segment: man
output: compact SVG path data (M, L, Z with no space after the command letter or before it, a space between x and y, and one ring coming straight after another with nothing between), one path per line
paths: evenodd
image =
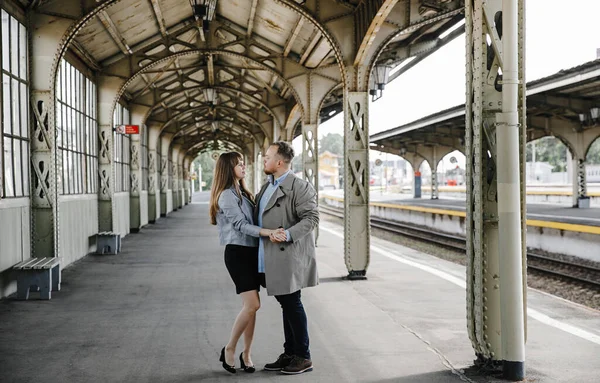
M265 365L265 371L280 371L285 374L300 374L313 369L309 348L309 340L306 314L301 301L301 288L318 285L318 276L315 255L315 243L313 232L319 221L319 214L317 210L317 196L313 187L307 182L296 177L290 169L295 150L286 142L275 142L268 149L264 157L264 172L268 175L269 181L262 188L257 197L255 216L258 226L284 229L270 236L271 241L264 239L259 240L259 272L264 273L267 293L275 296L282 308L284 333L285 338L284 351L275 362Z

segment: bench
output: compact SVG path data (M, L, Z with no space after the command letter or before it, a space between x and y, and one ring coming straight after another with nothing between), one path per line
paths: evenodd
M99 254L112 254L117 255L121 250L121 235L111 232L101 232L96 235L96 244L97 248L96 253Z
M24 300L28 300L30 291L40 291L40 299L51 299L51 292L60 290L61 279L60 258L52 257L46 258L31 258L14 265L12 269L17 273L17 299Z

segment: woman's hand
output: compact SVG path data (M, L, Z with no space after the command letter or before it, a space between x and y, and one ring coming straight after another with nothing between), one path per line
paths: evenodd
M276 230L272 230L269 236L270 240L275 243L286 242L287 240L287 236L284 229L280 228Z

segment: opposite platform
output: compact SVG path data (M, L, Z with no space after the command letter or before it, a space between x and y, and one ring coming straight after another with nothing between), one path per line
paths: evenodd
M50 301L27 301L3 300L0 305L0 382L190 382L279 381L288 379L300 382L428 382L495 381L463 373L462 369L471 364L474 356L467 334L463 267L373 237L369 280L352 282L340 279L346 274L340 237L341 227L323 220L320 232L318 258L322 285L302 291L307 312L315 371L294 377L259 371L251 375L240 372L234 376L223 371L218 360L219 351L226 341L233 321L241 305L223 263L223 249L219 246L216 228L208 224L207 193L194 196L197 203L184 208L124 239L122 253L118 255L88 256L64 270L62 290ZM530 310L538 319L530 318L527 364L529 379L538 382L594 382L600 374L600 313L530 290L529 296ZM261 291L262 307L258 314L253 360L259 368L281 353L283 340L280 308L274 299Z

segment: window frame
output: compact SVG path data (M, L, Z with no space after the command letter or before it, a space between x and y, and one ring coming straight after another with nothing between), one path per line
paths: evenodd
M78 65L67 58L63 58L60 63L56 84L56 140L57 154L61 160L61 166L58 172L62 180L60 194L67 195L94 194L98 192L98 144L97 93L97 85L92 77L80 70ZM76 92L68 92L69 89L76 89Z
M12 9L7 9L6 4L0 7L0 44L2 51L0 58L0 122L2 126L0 130L0 199L28 198L31 194L30 137L30 119L29 104L30 84L28 38L28 29L19 14L15 15ZM11 151L6 151L9 146Z

